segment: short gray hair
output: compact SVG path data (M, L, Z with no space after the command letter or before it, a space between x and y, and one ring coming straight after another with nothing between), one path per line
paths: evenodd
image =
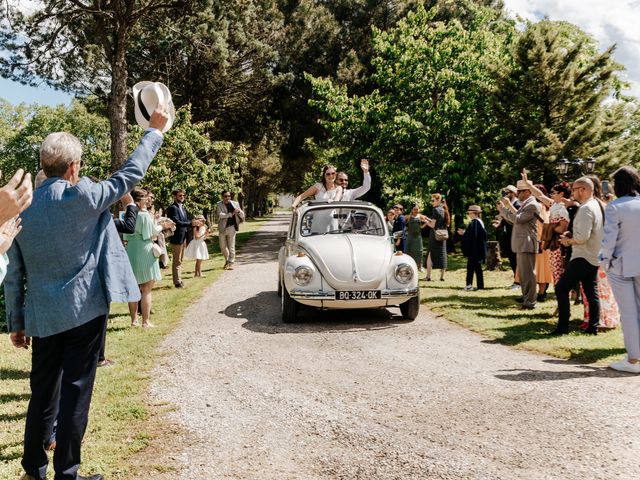
M56 132L48 135L41 144L40 151L40 165L47 177L59 177L65 174L70 164L81 160L82 154L82 145L79 139L73 135L65 132Z

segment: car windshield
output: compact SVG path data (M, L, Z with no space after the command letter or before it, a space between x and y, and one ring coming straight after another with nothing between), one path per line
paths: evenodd
M361 234L379 236L385 236L385 229L383 220L378 212L369 208L348 206L350 207L312 209L306 212L302 218L301 223L301 233L302 237L314 235L337 234Z

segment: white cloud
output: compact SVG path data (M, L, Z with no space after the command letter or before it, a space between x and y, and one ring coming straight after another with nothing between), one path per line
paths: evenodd
M640 34L640 0L508 0L504 0L506 9L528 20L536 21L547 15L552 20L562 20L575 24L594 37L600 43L601 51L615 43L617 47L614 56L618 62L626 67L625 75L631 84L630 94L640 97Z

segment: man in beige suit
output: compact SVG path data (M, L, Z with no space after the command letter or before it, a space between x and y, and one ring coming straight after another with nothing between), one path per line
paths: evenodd
M517 193L518 199L521 204L520 209L516 210L511 203L503 198L500 205L501 214L513 225L511 246L517 257L517 262L523 297L522 309L534 309L536 301L537 292L535 264L538 251L538 233L537 224L540 213L540 206L532 194L530 184L523 180L517 182Z

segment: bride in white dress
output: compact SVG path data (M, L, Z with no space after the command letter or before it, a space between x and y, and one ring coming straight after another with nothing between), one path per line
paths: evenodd
M343 192L342 187L335 184L336 176L336 168L331 165L326 165L323 167L322 182L316 184L312 186L296 198L291 206L295 210L300 203L305 199L311 196L315 196L315 200L332 202L341 200Z

